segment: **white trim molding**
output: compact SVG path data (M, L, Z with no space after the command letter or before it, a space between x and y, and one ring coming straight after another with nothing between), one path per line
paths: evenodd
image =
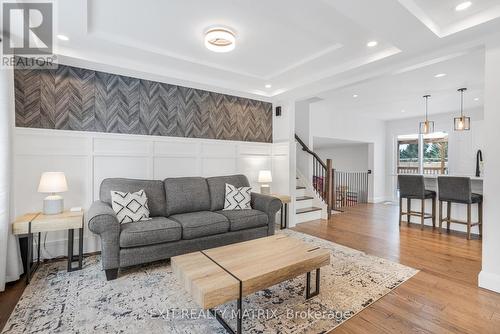
M479 287L490 290L495 292L500 293L500 275L498 274L485 272L483 269L479 274L478 277L478 283Z

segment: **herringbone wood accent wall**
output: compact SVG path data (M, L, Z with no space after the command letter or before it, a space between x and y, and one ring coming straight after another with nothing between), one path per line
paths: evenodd
M270 103L195 89L68 66L60 65L54 70L35 70L15 69L15 96L16 126L21 127L151 135L231 140L265 142L272 142L272 107Z

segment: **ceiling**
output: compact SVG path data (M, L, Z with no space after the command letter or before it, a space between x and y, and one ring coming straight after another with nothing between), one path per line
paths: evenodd
M460 96L456 89L464 87L468 89L464 96L464 104L466 109L475 108L481 108L483 104L484 66L484 51L480 49L474 52L459 54L452 58L435 63L407 68L359 83L321 94L318 96L328 101L328 106L333 110L350 113L358 113L379 119L386 120L422 116L425 109L423 95L430 94L429 107L429 114L434 114L456 112L460 106ZM435 75L446 74L440 78Z
M465 2L465 0L398 0L404 6L432 31L439 37L444 37L475 26L500 17L500 3L496 0L476 0L472 1L472 5L466 10L456 12L455 7L459 4Z
M287 98L308 98L337 89L348 81L361 81L375 72L383 72L398 63L410 65L414 61L439 50L443 56L462 48L480 45L486 37L500 30L500 19L497 10L500 0L474 0L470 10L457 14L453 9L459 1L447 0L349 0L277 0L261 1L239 0L171 0L167 1L149 0L74 0L70 1L57 1L56 33L68 36L68 41L57 41L56 50L62 63L142 76L153 79L274 101ZM210 52L204 47L203 34L206 29L215 25L230 26L237 34L235 51L223 54ZM379 45L370 48L365 44L374 39Z
M355 141L331 138L321 137L313 137L313 144L314 150L317 150L325 148L337 148L348 147L361 146L368 145L368 143Z

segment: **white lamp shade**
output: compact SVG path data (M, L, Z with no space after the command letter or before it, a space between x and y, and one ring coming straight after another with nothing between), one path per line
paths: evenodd
M261 183L268 183L272 182L272 178L271 171L267 170L261 170L260 172L259 170L258 182Z
M58 193L67 191L68 189L66 178L64 172L46 172L42 174L38 188L38 192L43 193Z

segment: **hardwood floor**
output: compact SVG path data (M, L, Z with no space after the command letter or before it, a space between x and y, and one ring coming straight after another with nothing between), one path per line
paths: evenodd
M330 220L321 220L299 224L295 230L313 235L418 269L419 273L396 289L336 329L332 333L500 333L500 295L477 287L477 276L481 268L481 240L467 240L463 233L441 234L429 227L421 231L418 224L408 227L404 222L399 230L397 206L367 204L351 208L341 214L332 216Z
M0 332L2 331L10 315L22 294L25 288L25 281L26 280L22 279L15 282L7 283L5 290L6 291L0 292Z
M417 224L407 227L405 223L398 227L398 212L396 206L379 205L360 205L349 209L344 213L333 216L329 221L323 220L299 224L295 230L313 235L421 270L418 274L333 331L339 333L500 333L500 295L477 287L477 276L481 268L481 240L466 241L465 234L440 234L428 227L422 232ZM0 294L0 331L24 289L24 282L9 285L8 290Z

